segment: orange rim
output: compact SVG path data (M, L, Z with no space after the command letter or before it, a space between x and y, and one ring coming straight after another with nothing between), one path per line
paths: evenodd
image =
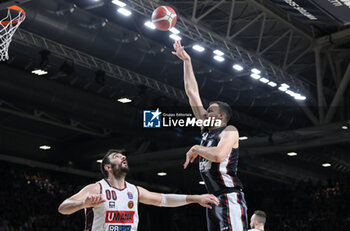
M22 13L22 15L19 19L10 21L2 21L1 24L5 26L9 24L9 23L14 24L19 23L17 22L22 22L24 20L25 16L25 11L21 8L15 5L8 7L8 9L18 11Z

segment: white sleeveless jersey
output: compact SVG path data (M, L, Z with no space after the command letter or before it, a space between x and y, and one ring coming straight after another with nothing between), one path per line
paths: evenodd
M93 208L89 208L85 209L85 231L136 231L137 229L139 219L138 216L138 200L139 194L138 190L136 186L125 181L125 187L122 189L118 189L110 185L107 180L103 179L104 180L99 181L100 189L104 199L107 201Z

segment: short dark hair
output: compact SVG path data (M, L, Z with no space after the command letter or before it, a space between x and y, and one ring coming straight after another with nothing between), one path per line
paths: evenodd
M254 212L255 216L258 223L263 224L267 223L266 222L266 217L267 217L265 212L261 210L257 210L255 211Z
M209 106L213 104L218 104L220 112L220 113L224 113L226 117L226 122L225 120L226 124L230 119L231 118L233 113L231 108L230 105L225 102L219 101L213 101L209 103Z
M104 168L105 165L107 164L111 164L109 157L111 154L116 153L123 153L121 154L125 153L125 150L121 149L112 149L108 150L106 154L104 156L102 160L101 167L100 166L101 172L103 175L103 176L107 178L108 177L108 173Z

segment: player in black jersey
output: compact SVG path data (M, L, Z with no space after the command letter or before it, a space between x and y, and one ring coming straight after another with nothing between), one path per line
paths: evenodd
M193 112L196 118L203 120L210 118L214 118L221 121L221 125L204 128L202 128L202 139L200 145L195 145L187 152L184 167L185 168L199 156L199 169L208 192L217 196L220 202L218 206L214 205L212 210L207 210L207 225L209 231L244 231L248 230L247 209L243 191L243 186L237 176L237 171L239 152L239 136L238 131L233 125L226 125L232 114L232 110L228 104L220 101L211 102L207 110L204 109L200 96L197 82L193 70L190 56L186 52L180 41L174 43L174 54L184 62L184 78L185 90L188 97Z

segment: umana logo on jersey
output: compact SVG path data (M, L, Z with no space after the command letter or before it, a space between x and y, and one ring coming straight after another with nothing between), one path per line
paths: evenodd
M106 214L105 223L133 223L134 221L134 211L106 211Z

